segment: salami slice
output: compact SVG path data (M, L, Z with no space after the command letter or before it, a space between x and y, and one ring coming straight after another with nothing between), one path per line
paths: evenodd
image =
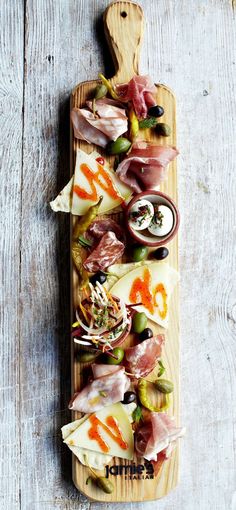
M109 231L104 234L96 248L92 251L83 264L84 269L90 272L96 272L100 270L104 270L111 265L120 258L122 257L125 247L123 243L118 240L114 232Z
M125 356L125 361L126 367L128 372L132 374L138 378L147 376L155 367L159 358L160 358L162 349L165 339L164 335L156 335L156 336L146 340L139 344L133 347L126 349Z

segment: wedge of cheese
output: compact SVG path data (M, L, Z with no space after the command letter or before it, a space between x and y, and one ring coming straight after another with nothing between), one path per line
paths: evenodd
M149 262L131 270L130 264L124 264L120 269L120 274L124 275L111 287L110 292L115 296L119 297L127 304L142 302L143 304L134 308L140 312L145 312L148 318L165 328L168 328L169 310L169 306L171 294L179 279L179 275L177 271L164 262ZM145 304L144 294L137 289L142 287L148 291L148 297ZM133 300L134 292L134 288L136 288L136 301ZM112 266L114 271L120 268Z
M122 183L113 171L109 167L106 162L104 166L98 165L96 159L100 155L96 152L88 154L79 149L76 156L76 163L74 175L59 194L54 201L50 202L50 206L55 212L59 211L70 212L75 215L81 215L85 214L89 207L95 204L98 200L101 195L103 200L99 209L99 213L105 213L114 209L130 197L132 193L129 187ZM92 199L85 197L88 195L93 195Z
M100 453L104 455L104 451L99 440L93 439L90 436L91 429L92 425L91 421L91 417L96 417L105 427L98 425L98 433L104 443L105 442L108 448L106 455L118 457L131 460L133 458L134 446L133 431L128 416L121 403L117 403L110 406L108 406L93 414L88 416L75 430L65 437L64 442L71 448L77 447ZM107 421L111 416L116 422L123 440L126 443L126 447L121 447L118 440L113 439L106 429L108 427L112 434L116 434Z

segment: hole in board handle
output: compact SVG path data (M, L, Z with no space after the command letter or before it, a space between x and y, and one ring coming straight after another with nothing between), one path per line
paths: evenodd
M127 13L124 11L122 11L121 14L122 17L125 18L127 17Z

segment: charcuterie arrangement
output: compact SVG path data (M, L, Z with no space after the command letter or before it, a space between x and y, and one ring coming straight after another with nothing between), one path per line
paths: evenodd
M76 419L62 428L63 440L86 471L86 483L90 490L110 495L114 492L114 484L109 475L111 465L119 470L125 466L133 466L133 473L140 479L157 477L166 460L170 458L180 437L184 435L184 428L177 425L174 417L169 412L175 396L175 388L163 359L172 301L171 297L180 277L169 261L169 251L166 244L177 235L179 223L179 212L176 204L169 195L160 191L160 184L167 179L169 163L179 154L177 148L167 143L172 129L162 118L165 112L162 104L157 104L155 87L150 76L135 75L126 83L113 84L100 73L98 85L90 91L83 104L72 108L71 117L74 138L87 145L86 151L77 147L74 172L69 182L51 203L52 210L73 214L71 250L75 279L72 338L75 348L76 368L80 373L80 386L76 387L68 408L76 412ZM151 132L155 133L155 141L149 142Z

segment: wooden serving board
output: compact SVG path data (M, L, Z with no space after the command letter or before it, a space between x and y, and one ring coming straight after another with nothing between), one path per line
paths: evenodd
M111 462L109 466L124 466L119 468L112 468L113 474L108 474L115 487L113 494L106 494L93 485L86 485L86 480L90 474L88 469L79 462L73 454L73 481L78 489L92 500L108 502L135 501L153 500L164 496L175 487L178 481L179 461L179 449L178 445L170 459L164 462L160 468L158 475L152 478L145 467L143 460L135 458L132 462L116 458ZM111 80L113 84L127 82L138 72L139 52L143 31L144 19L141 7L137 4L127 1L119 1L110 5L104 13L104 25L107 38L116 67L116 74ZM167 331L151 322L149 326L157 332L165 333L166 341L162 358L166 367L166 377L174 382L174 391L168 413L174 415L178 425L179 411L179 301L177 287L174 292L171 299L169 327ZM164 107L165 114L162 119L171 126L171 136L167 138L159 138L154 134L154 130L144 130L145 140L154 141L158 144L176 145L176 123L175 100L172 92L166 87L159 84L156 88L156 103ZM76 361L78 346L72 341L72 394L83 386L83 378L86 373L87 366ZM71 107L82 107L99 81L95 80L81 83L73 90L71 98ZM76 150L80 148L89 153L95 150L107 158L105 152L100 148L75 139L71 127L71 175L75 170ZM161 185L161 190L170 195L177 203L177 177L176 160L169 165L168 180ZM78 303L79 286L76 272L72 265L71 275L72 303L72 320L74 320L74 311ZM169 252L168 263L178 271L178 241L177 236L168 244ZM133 339L132 335L125 341L124 346L132 345ZM120 221L122 213L110 215L113 219ZM73 413L74 420L80 417L79 413ZM71 229L76 220L75 216L71 222ZM135 469L140 472L134 473Z

